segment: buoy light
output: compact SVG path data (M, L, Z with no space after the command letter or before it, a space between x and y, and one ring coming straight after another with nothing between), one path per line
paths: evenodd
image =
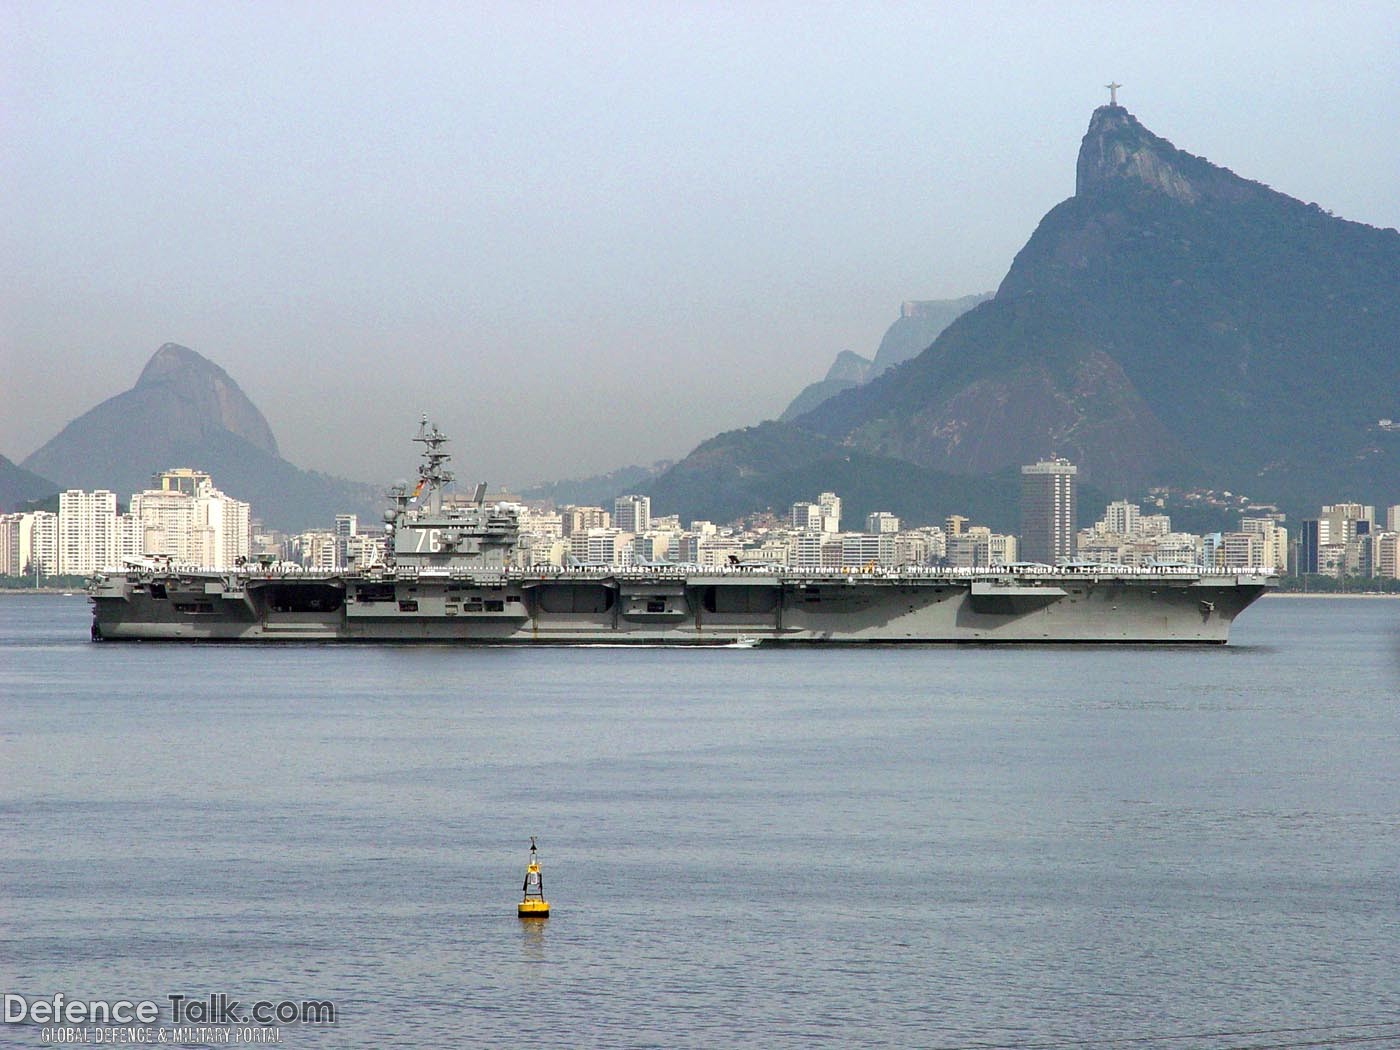
M542 876L537 858L537 849L534 836L530 838L529 859L525 874L522 900L518 906L518 917L523 918L547 918L549 914L549 904L543 897L542 884Z

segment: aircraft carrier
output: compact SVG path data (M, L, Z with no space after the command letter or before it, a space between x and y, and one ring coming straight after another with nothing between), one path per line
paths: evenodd
M520 526L517 509L507 504L486 505L484 484L464 506L444 502L444 489L453 481L444 434L424 421L415 440L424 445L417 487L394 486L385 516L388 553L383 563L320 573L262 559L225 570L181 566L149 558L92 577L93 640L304 642L431 642L465 644L547 644L728 645L898 643L1131 643L1224 644L1234 618L1279 581L1271 572L1083 565L968 569L843 567L814 570L736 565L718 568L689 565L520 567L514 563Z

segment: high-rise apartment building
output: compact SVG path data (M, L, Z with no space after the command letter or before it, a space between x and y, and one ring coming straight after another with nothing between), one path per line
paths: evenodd
M1102 523L1104 532L1124 536L1131 536L1136 533L1141 512L1138 505L1123 500L1111 502L1107 505Z
M59 514L46 511L36 511L31 515L23 515L30 519L28 551L25 562L28 573L36 569L44 575L56 575L60 574Z
M251 524L249 504L229 497L214 487L208 475L185 468L156 474L154 488L132 496L131 514L142 522L144 554L169 556L174 562L220 568L232 566L250 551Z
M585 533L592 529L605 529L611 527L611 515L601 507L593 506L579 506L567 505L559 509L561 520L562 534L566 539L577 533Z
M1057 458L1022 467L1022 510L1021 555L1025 560L1053 565L1073 558L1076 550L1076 484L1077 466L1062 458Z
M60 563L60 571L65 574L88 575L100 569L116 565L120 563L115 494L108 490L86 491L71 489L60 494L58 520Z
M151 491L178 492L193 497L198 495L201 487L213 487L211 476L204 472L185 467L155 473L152 478Z
M1386 530L1373 537L1373 554L1372 558L1373 574L1378 577L1400 578L1400 532Z
M1241 532L1256 534L1261 538L1261 545L1258 552L1260 560L1251 564L1255 566L1264 566L1286 571L1287 567L1288 541L1288 532L1274 518L1256 518L1244 517L1241 522Z
M651 528L650 498L644 495L624 495L616 499L614 505L613 526L621 530L633 533L645 532Z

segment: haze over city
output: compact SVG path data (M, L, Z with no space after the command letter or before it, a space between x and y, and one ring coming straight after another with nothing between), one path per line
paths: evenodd
M179 341L224 366L266 415L288 460L351 478L377 481L411 472L417 414L428 411L454 438L461 473L519 484L681 455L712 433L774 416L844 348L870 354L904 299L948 298L994 288L1044 212L1074 192L1074 158L1089 115L1116 79L1124 106L1178 146L1356 222L1399 226L1400 20L1391 5L1183 5L1165 9L1105 5L831 9L613 5L409 5L392 13L368 6L6 5L0 9L0 200L4 286L0 293L0 452L21 460L76 415L131 385L156 346Z

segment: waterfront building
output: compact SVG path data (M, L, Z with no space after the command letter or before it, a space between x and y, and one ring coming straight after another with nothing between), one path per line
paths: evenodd
M45 511L36 511L22 516L29 519L28 541L25 545L22 538L21 555L26 575L33 573L36 569L45 576L59 575L60 569L59 517L56 513Z
M693 531L682 532L677 538L673 550L670 555L672 561L681 564L698 564L702 535Z
M865 530L868 534L900 533L900 519L891 513L883 512L875 512L867 516Z
M522 531L534 536L561 539L564 535L564 524L563 517L560 513L535 509L528 509L522 520Z
M32 575L35 567L32 563L35 512L0 514L0 575ZM40 565L41 572L49 572Z
M1392 579L1400 578L1400 531L1387 531L1376 534L1373 538L1373 554L1372 559L1374 576Z
M1110 502L1106 507L1104 516L1096 526L1097 531L1122 536L1134 536L1137 532L1138 522L1141 512L1140 507L1125 500Z
M804 529L793 534L791 538L791 548L788 563L798 568L813 569L821 567L822 559L823 536L819 529Z
M1264 539L1258 532L1241 532L1224 533L1216 550L1215 568L1239 569L1264 565Z
M988 563L993 566L1002 565L1008 565L1018 561L1018 545L1017 536L993 533L988 536Z
M1293 566L1293 572L1298 575L1315 574L1319 572L1319 552L1323 543L1324 525L1320 519L1306 519L1301 522L1296 548L1296 554Z
M822 523L821 508L816 504L806 501L794 503L791 508L790 520L792 528L796 530L809 530L820 531Z
M58 520L59 572L73 575L89 575L100 569L120 564L115 493L108 490L85 491L70 488L60 494Z
M724 567L743 558L743 543L735 536L716 534L704 538L699 547L697 563L706 567Z
M1137 516L1135 535L1146 538L1164 536L1172 533L1171 516L1163 514L1144 515Z
M1148 538L1151 545L1150 560L1158 563L1177 565L1202 565L1202 538L1191 533L1169 533Z
M572 533L569 538L571 555L577 561L584 564L618 565L631 563L633 534L611 527L598 527Z
M613 524L621 530L634 533L644 533L651 528L650 498L644 495L625 495L615 499L613 515Z
M635 563L653 563L666 560L670 544L670 534L649 531L642 534L635 534L632 543L632 556L631 560Z
M194 497L178 490L153 489L131 496L131 514L140 521L143 529L143 554L167 556L177 563L187 564L192 561L192 546L194 525Z
M564 566L571 548L563 539L537 535L524 536L516 558L517 564L524 566L536 566L543 565Z
M338 562L339 547L337 534L332 530L321 529L302 532L291 540L291 546L294 559L307 569L314 571L331 572L341 567Z
M129 513L118 515L116 519L117 533L117 561L113 564L122 565L129 559L140 559L144 554L144 527L139 518Z
M1261 541L1260 556L1261 560L1252 565L1272 567L1286 572L1289 546L1287 530L1281 526L1276 518L1270 517L1260 518L1244 517L1241 522L1241 531L1258 535Z
M1077 466L1062 458L1057 458L1022 467L1021 511L1022 515L1021 546L1023 556L1026 560L1054 565L1074 558L1076 551L1076 484Z
M358 516L350 513L342 513L335 515L334 531L337 538L337 554L339 564L343 566L348 562L348 540L358 534Z
M386 551L386 537L382 534L376 535L357 531L354 535L342 538L338 536L338 546L343 543L343 548L336 553L342 556L344 565L362 567L383 563Z
M611 515L601 507L593 506L575 506L569 505L560 508L562 536L570 539L575 533L585 533L592 529L608 529L611 525Z
M841 535L841 564L848 567L864 567L872 565L883 567L891 567L897 564L896 532L871 531L864 533L850 533Z
M142 554L167 556L177 563L217 568L230 567L247 556L251 548L251 521L249 504L226 495L215 487L209 475L186 467L155 474L153 488L131 496L131 515L140 520L143 533Z
M192 497L199 495L200 489L206 487L213 488L211 476L204 472L184 467L154 473L150 491L177 492Z
M949 565L956 568L975 568L990 566L990 529L975 526L947 538L946 558Z
M767 565L780 566L789 564L789 546L787 540L783 539L766 539L755 545L746 545L743 550L741 560L748 563L761 563Z
M931 565L943 559L945 548L942 531L934 528L921 528L921 529L902 531L895 536L896 564L900 565L921 566Z
M1368 526L1375 523L1376 519L1374 506L1348 502L1329 505L1324 505L1321 509L1320 519L1328 521L1331 530L1328 542L1344 542L1359 533L1367 532L1370 528L1358 527L1361 522Z
M1345 574L1347 557L1347 545L1343 543L1321 544L1317 550L1316 573L1340 578Z

